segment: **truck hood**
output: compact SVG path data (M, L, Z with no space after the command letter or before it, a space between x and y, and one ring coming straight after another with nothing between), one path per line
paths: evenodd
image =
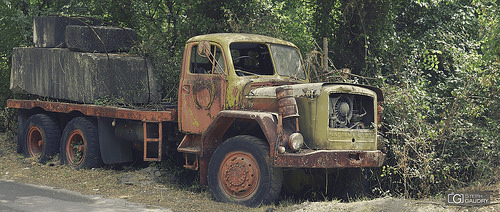
M365 85L345 83L306 83L304 84L284 85L293 88L293 96L298 97L315 98L319 96L321 92L322 86L335 85L345 85L347 88L351 86L355 86L364 88L369 89L373 91L377 94L377 101L383 101L383 95L382 90L376 87ZM265 87L252 89L246 96L248 98L276 98L276 89L284 86L277 86L273 87Z

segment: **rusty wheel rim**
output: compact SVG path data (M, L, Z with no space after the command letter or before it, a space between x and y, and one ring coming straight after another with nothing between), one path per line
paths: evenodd
M219 182L221 187L225 194L236 200L242 200L247 199L253 196L255 191L259 184L259 173L258 164L255 159L251 154L244 152L232 152L227 154L223 161L222 161L218 175Z
M43 150L44 140L42 134L42 132L39 127L35 126L31 126L28 133L28 141L27 146L28 152L31 157L38 157L42 154Z
M83 136L83 134L81 130L76 130L72 131L67 141L66 150L65 148L66 153L66 157L69 165L73 166L77 166L81 164L84 161L85 157L86 145L86 141Z

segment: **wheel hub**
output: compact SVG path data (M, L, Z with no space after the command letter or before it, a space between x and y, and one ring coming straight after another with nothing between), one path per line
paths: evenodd
M86 143L81 130L74 130L70 135L67 141L66 150L66 158L71 166L76 166L82 163L85 158L85 153Z
M229 184L233 187L238 187L242 186L243 183L248 180L247 177L247 176L249 172L248 169L247 171L244 164L241 164L237 162L238 163L232 164L231 164L229 168L226 171L226 179Z
M227 156L224 161L222 165L221 170L219 177L222 177L222 186L228 193L233 195L237 198L243 198L249 195L254 191L258 184L258 173L257 164L252 156L246 153L238 152Z
M37 157L42 153L43 149L44 142L41 129L35 126L33 126L29 129L28 136L28 151L31 157Z

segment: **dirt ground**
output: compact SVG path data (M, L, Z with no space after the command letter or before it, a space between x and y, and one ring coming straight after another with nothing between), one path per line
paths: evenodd
M362 200L346 203L334 201L311 202L304 200L291 200L283 197L275 204L262 206L258 208L249 208L235 204L221 203L213 201L208 190L197 185L195 177L187 177L187 184L185 179L179 179L179 176L196 176L195 172L191 173L180 168L176 169L165 170L157 164L141 165L134 164L121 167L110 167L88 170L77 170L61 165L57 159L46 164L40 164L33 160L16 153L16 146L14 138L9 138L4 134L0 132L0 179L32 184L56 187L91 195L96 195L106 198L119 198L153 207L159 206L177 211L500 211L500 182L488 187L480 188L492 192L491 205L483 207L460 207L446 205L442 199L412 200L388 197Z

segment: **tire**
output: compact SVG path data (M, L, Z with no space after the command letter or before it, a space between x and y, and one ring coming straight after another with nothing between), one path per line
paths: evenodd
M18 112L17 123L18 121L17 142L17 150L16 148L17 153L23 154L24 152L24 147L25 139L22 137L25 135L23 135L26 123L29 116L25 110L19 109Z
M41 163L45 163L50 160L53 156L57 154L59 150L59 142L61 135L61 131L56 121L52 118L47 115L43 114L36 114L28 118L24 126L20 142L25 157L31 157L36 158Z
M88 169L101 167L103 163L101 156L97 128L95 124L86 118L82 117L76 117L69 122L64 129L62 138L61 139L61 163L65 164L76 169Z
M217 201L224 202L232 202L250 207L255 207L264 204L268 204L274 201L279 195L282 184L282 170L272 166L269 156L269 146L262 140L252 136L242 135L230 138L220 145L213 154L209 163L208 170L208 185L213 196Z

